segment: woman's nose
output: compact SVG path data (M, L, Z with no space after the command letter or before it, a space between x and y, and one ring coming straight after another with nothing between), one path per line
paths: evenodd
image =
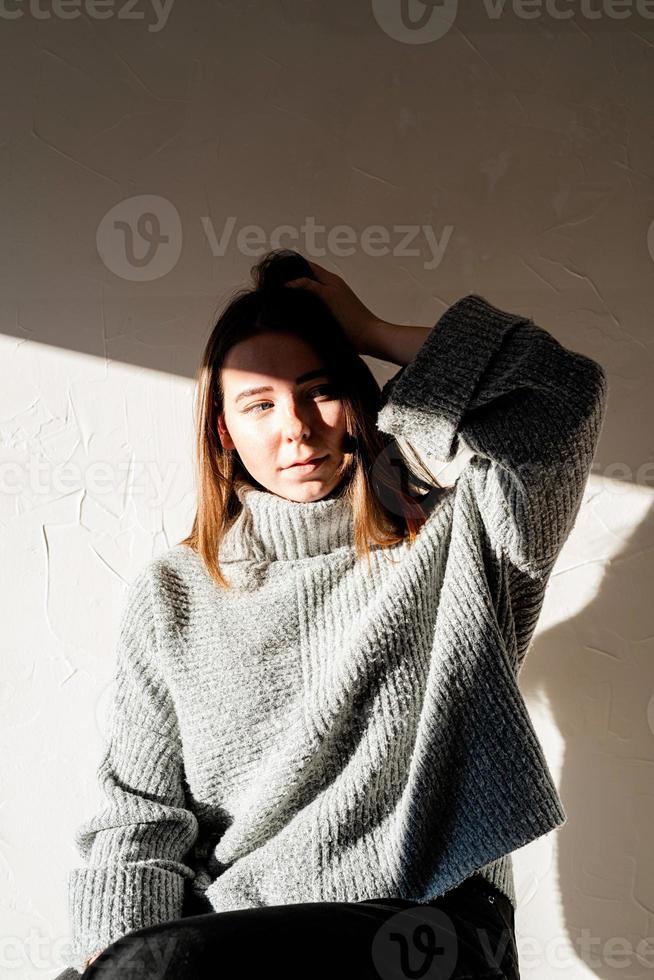
M296 435L304 429L309 431L310 427L307 420L297 404L289 403L284 422L285 428Z

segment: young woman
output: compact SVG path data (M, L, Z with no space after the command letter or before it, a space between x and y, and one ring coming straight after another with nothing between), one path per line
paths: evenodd
M529 318L503 311L474 293L453 304L432 328L397 325L375 318L340 277L283 249L269 254L255 269L254 287L232 297L210 336L199 373L197 395L198 505L190 536L143 567L130 587L119 636L113 730L100 770L107 806L81 827L75 840L88 865L71 873L69 896L77 968L88 978L158 977L259 976L266 969L290 977L518 977L511 852L561 825L567 819L516 681L535 628L549 576L578 512L604 418L608 383L600 364L563 346ZM474 452L453 487L440 487L419 460L452 460L461 439ZM360 354L395 362L401 369L381 390Z

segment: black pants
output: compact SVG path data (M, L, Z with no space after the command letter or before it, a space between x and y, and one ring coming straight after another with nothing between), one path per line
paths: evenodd
M519 979L513 907L508 899L477 873L441 897L422 905L399 899L375 899L356 903L326 902L260 907L190 916L131 932L110 945L83 974L83 980L237 980L244 978L262 980L272 974L290 980L386 980L456 980L490 978Z

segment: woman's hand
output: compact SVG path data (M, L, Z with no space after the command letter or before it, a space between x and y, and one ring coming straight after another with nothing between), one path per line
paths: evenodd
M307 259L319 282L306 277L300 277L286 284L290 288L303 288L319 297L326 305L353 344L359 354L372 354L370 347L377 325L381 322L361 301L347 284L342 277Z

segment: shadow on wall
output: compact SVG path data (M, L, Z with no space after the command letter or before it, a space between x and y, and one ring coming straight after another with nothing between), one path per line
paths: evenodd
M519 677L520 689L530 706L546 700L564 746L558 787L569 819L556 833L561 911L571 949L597 977L614 978L616 967L630 966L629 977L640 977L652 965L654 892L654 853L650 844L654 820L653 745L654 729L654 635L652 631L651 555L654 548L654 509L642 498L646 516L627 538L597 519L624 545L613 559L587 559L578 564L561 557L548 585L546 611L561 609L562 621L535 636ZM569 605L575 598L575 576L586 574L583 588L587 588L588 565L594 562L606 564L596 596L591 603L570 615ZM519 918L530 919L530 895L520 896L516 923L520 940ZM619 512L612 494L597 502L606 507L606 515ZM649 950L643 940L649 935ZM625 493L623 505L631 500Z

